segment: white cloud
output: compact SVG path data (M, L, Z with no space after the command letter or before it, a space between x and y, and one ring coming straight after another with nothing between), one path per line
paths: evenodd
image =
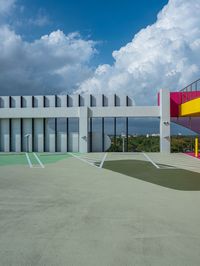
M169 0L169 2L158 15L157 20L154 24L143 29L139 33L135 35L132 41L117 51L113 51L114 65L100 65L96 70L93 76L88 79L81 84L78 92L102 92L106 93L113 92L123 92L135 96L136 101L141 104L148 104L155 101L157 91L161 88L165 87L174 90L180 89L189 82L199 77L200 71L200 18L199 14L200 8L200 0Z
M32 25L42 27L47 25L50 24L50 21L48 17L46 16L39 16L34 19L29 19L29 23Z
M65 35L62 31L58 30L51 33L31 42L24 41L21 35L17 34L13 29L15 25L12 24L12 30L9 25L5 25L5 19L16 5L14 0L0 0L0 21L2 16L4 18L0 23L0 94L26 94L53 93L65 91L69 92L74 91L96 93L109 93L116 92L125 93L134 96L137 102L141 104L149 104L155 102L157 91L161 88L165 87L173 90L180 89L189 82L199 77L200 69L200 15L199 17L200 4L199 0L170 0L169 2L158 15L157 20L154 24L143 29L139 33L135 35L132 41L117 51L113 51L114 64L110 65L106 64L98 66L94 72L90 66L91 57L95 54L95 43L90 40L84 40L77 32ZM47 15L39 12L32 24L41 26L48 22L41 15Z
M49 18L44 9L39 9L37 15L36 14L35 18L29 18L28 22L29 24L34 26L43 27L48 25L51 24L50 18Z
M88 66L89 61L95 52L94 42L89 40L83 40L78 33L74 33L66 35L61 31L59 30L53 32L48 35L43 36L39 39L32 42L23 41L22 37L18 35L6 25L1 25L0 30L0 94L27 94L50 93L60 92L65 90L72 91L80 83L91 75L91 70Z
M15 0L0 0L0 95L42 94L47 93L52 94L66 91L71 92L77 88L79 84L92 75L92 71L89 65L89 61L96 52L95 47L95 42L88 40L84 40L79 33L75 32L65 35L61 30L57 30L50 33L30 42L25 41L21 35L16 33L14 29L18 27L18 21L14 19L18 17L12 10L23 12L22 6L19 6ZM47 23L49 23L48 17L43 9L39 9L36 19L31 21L32 25L43 26ZM12 14L12 25L8 25ZM23 17L22 15L21 21L23 21ZM30 25L29 21L26 22Z
M0 0L0 14L6 14L10 12L10 11L14 6L15 0Z

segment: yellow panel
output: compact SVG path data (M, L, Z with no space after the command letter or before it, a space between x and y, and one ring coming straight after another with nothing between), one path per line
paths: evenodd
M180 105L179 108L179 116L200 116L200 98L196 98L196 99L189 101Z

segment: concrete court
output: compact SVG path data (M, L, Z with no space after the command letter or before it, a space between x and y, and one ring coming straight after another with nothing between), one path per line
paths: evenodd
M110 171L93 167L75 158L69 158L53 164L46 165L46 169L30 169L27 165L5 166L0 166L0 265L6 266L17 265L67 265L100 266L159 265L192 266L200 264L200 213L199 209L200 191L182 191L166 188Z

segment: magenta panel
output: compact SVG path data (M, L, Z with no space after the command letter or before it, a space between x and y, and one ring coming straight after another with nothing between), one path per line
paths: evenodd
M170 95L170 109L171 117L178 117L179 115L179 105L186 102L194 99L200 97L200 91L193 91L189 92L171 92ZM158 95L158 105L160 105L160 101L159 92Z

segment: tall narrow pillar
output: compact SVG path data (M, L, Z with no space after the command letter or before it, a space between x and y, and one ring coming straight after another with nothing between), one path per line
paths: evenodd
M86 107L79 107L79 151L82 153L87 153L88 151L88 143L89 141L88 130L89 126L88 128L89 121L88 116L88 108Z
M33 127L33 133L34 137L33 141L34 145L33 147L33 151L40 152L44 152L44 140L45 132L44 119L42 118L34 118ZM44 96L34 96L34 105L32 105L36 108L43 108L44 106Z
M33 148L32 143L33 145L33 139L32 118L23 118L22 121L22 133L21 131L22 137L22 150L23 152L27 151L32 152ZM33 103L33 97L31 96L23 96L22 99L22 108L31 108ZM26 142L29 141L29 143Z
M0 120L0 151L3 152L10 152L11 145L10 144L10 140L11 136L10 131L10 119L6 119L4 118ZM10 100L9 96L1 96L1 108L9 108L10 106Z
M57 145L57 151L60 152L67 152L67 128L68 124L67 122L67 118L57 118L57 127L56 125L57 131L56 137ZM56 106L59 107L63 107L67 108L67 96L65 95L57 95L57 102Z
M46 118L45 121L45 126L44 124L45 129L45 133L44 137L45 141L45 151L48 152L55 152L56 150L56 119L54 118ZM51 95L49 96L45 96L44 105L46 107L55 107L55 95Z
M165 153L170 153L171 148L170 131L170 93L168 90L164 89L160 90L160 152Z

